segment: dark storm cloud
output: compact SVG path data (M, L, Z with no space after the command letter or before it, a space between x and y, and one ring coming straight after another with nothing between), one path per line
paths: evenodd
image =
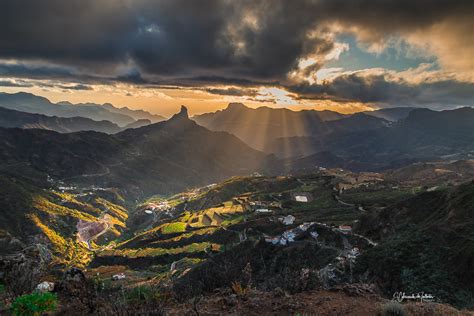
M89 91L94 89L90 86L81 84L77 84L75 85L54 85L54 87L58 87L64 90L85 90Z
M23 80L14 80L16 81L8 80L0 80L0 87L12 87L29 88L33 87L44 88L58 88L64 90L93 90L92 86L81 84L71 84L67 85L60 82L39 81Z
M0 76L8 77L77 79L78 83L113 82L120 81L139 85L154 84L168 84L188 86L211 84L253 85L264 84L289 84L287 74L296 67L300 58L311 56L321 59L334 47L333 38L323 35L329 26L336 24L366 41L378 42L390 36L422 31L434 25L445 23L455 46L463 42L468 50L474 44L466 40L466 31L473 28L474 1L464 0L396 0L381 1L305 0L297 1L275 0L240 0L232 1L210 0L187 1L183 0L68 0L0 0L0 59L22 61L21 65L0 65ZM361 94L344 92L337 86L332 89L341 92L340 98L351 96L361 100L369 100L385 98L363 89L364 85L357 83L358 78L342 78L336 85L343 85L349 82L353 86L359 85ZM392 94L401 93L403 98L415 92L376 81L382 90L390 90ZM43 66L33 67L27 65L41 60ZM316 71L323 63L318 63L309 70Z
M131 11L120 1L111 1L75 0L71 1L53 0L39 1L31 0L0 1L0 22L2 26L0 30L0 55L4 58L49 60L53 62L71 64L75 66L93 64L96 68L104 62L109 63L121 61L125 58L128 49L127 44L135 31L138 24Z
M320 38L307 38L306 32L317 24L317 19L312 12L314 4L309 1L302 1L295 4L288 1L165 1L120 1L74 0L70 1L54 0L41 1L31 0L17 0L0 2L0 20L3 26L0 30L0 58L47 60L57 64L73 65L101 73L112 73L117 64L136 63L145 73L163 76L179 75L236 77L267 80L284 77L301 55L315 50L330 51L332 43ZM250 17L257 20L257 26L241 22Z
M339 101L358 101L366 103L374 103L390 105L445 105L449 106L466 105L472 105L474 101L474 83L462 82L451 80L445 80L434 82L422 82L415 84L398 80L396 81L387 79L384 75L377 75L361 76L356 73L348 75L341 75L330 82L326 82L321 84L288 86L288 90L299 95L301 99L331 99Z
M0 87L33 87L34 85L30 83L13 81L7 80L0 80Z
M231 88L222 89L220 88L214 88L210 89L206 89L205 91L212 94L230 96L256 96L258 93L256 89L251 89Z
M206 76L238 77L265 80L283 80L287 72L293 68L300 57L310 53L324 54L331 50L333 43L329 39L316 35L308 37L308 32L327 22L338 22L366 28L378 34L411 30L434 24L446 17L473 11L473 1L440 0L436 1L345 1L339 0L303 1L231 1L209 0L189 1L73 0L68 1L58 0L8 0L0 2L0 58L37 59L89 69L99 73L112 74L116 66L130 61L137 64L145 73L166 76L188 74Z
M68 67L64 67L47 65L39 65L20 63L0 63L0 76L7 77L15 77L22 78L20 77L31 78L62 78L71 77L75 75L72 69Z

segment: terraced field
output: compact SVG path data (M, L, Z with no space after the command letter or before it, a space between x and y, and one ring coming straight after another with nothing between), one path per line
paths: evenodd
M264 240L265 236L272 236L281 234L304 223L313 222L325 223L329 225L352 224L360 215L358 208L341 205L334 197L335 192L332 182L333 178L319 175L301 177L236 177L222 183L181 193L168 198L154 197L141 204L132 216L141 216L148 205L168 205L171 210L170 217L165 217L156 222L152 228L135 232L134 236L120 242L113 248L97 252L91 266L97 268L101 266L127 266L128 274L136 275L137 270L162 271L154 277L160 279L181 267L181 273L190 267L220 253L228 251L245 242L258 242ZM308 203L295 201L294 195L301 191L312 197ZM288 226L284 225L279 219L290 214L295 217L295 222ZM269 208L272 212L262 213L255 211L263 207ZM177 263L187 260L187 264L181 266Z

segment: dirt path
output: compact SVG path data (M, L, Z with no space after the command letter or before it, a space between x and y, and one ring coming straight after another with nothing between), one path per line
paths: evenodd
M88 247L89 250L91 250L90 247L90 241L92 241L97 238L104 234L110 227L109 223L105 222L104 221L105 227L101 232L100 232L94 236L93 236L86 241L86 243Z

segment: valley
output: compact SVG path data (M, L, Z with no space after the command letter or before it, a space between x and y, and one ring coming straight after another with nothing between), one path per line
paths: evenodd
M37 283L45 279L55 279L58 272L69 267L81 267L87 278L101 285L98 293L114 295L126 290L131 296L136 291L158 291L174 297L173 302L159 301L165 310L178 312L188 308L182 303L197 296L204 297L200 309L216 309L209 301L216 290L238 294L237 300L246 299L240 291L249 291L265 302L276 288L294 297L313 291L315 296L328 295L318 291L356 286L361 296L372 295L379 303L397 288L386 287L386 276L379 275L381 269L396 269L396 263L381 253L397 246L408 232L396 230L402 224L384 223L389 218L414 200L428 201L427 196L448 194L458 199L457 190L472 190L472 160L447 164L422 164L382 173L356 173L338 168L332 169L320 168L312 172L285 176L270 176L256 175L233 177L225 181L191 189L176 194L153 196L134 203L121 195L119 189L94 186L83 187L49 179L45 185L32 187L15 178L3 179L10 182L8 195L30 193L31 199L24 202L32 210L24 217L36 227L29 232L12 230L16 225L12 218L5 220L3 244L28 243L33 235L51 254L51 260L33 281ZM434 258L427 271L413 271L415 278L400 285L415 291L429 289L441 302L464 306L470 302L468 297L461 297L473 289L461 287L454 291L456 298L416 280L426 273L438 273L436 265L446 265L442 258ZM470 264L466 262L454 269L454 276L436 282L447 282L444 288L459 286L461 275L466 276ZM465 201L459 207L451 204L451 209L469 214L473 195L469 193L458 198ZM95 300L98 309L115 308L84 288L80 295ZM440 167L447 171L432 174L429 184L415 175ZM456 241L450 249L472 244L470 237L456 234ZM428 230L437 229L433 221L420 225ZM66 309L72 304L71 297L62 295ZM223 308L228 311L241 307L231 305ZM303 299L298 306L303 309L308 307ZM143 305L152 299L144 295ZM120 302L125 309L128 299ZM20 247L9 251L13 253L20 251ZM400 257L408 261L408 253ZM379 290L369 287L377 284Z
M474 316L474 0L416 0L394 1L360 0L254 0L250 1L188 0L0 0L0 31L0 316L214 316L218 315L419 316Z
M236 136L244 125L235 123L230 131L212 131L190 119L185 106L168 120L152 124L137 121L133 127L111 133L96 131L52 131L43 126L0 128L0 282L6 290L0 296L6 307L15 297L34 292L37 285L50 283L61 304L59 311L66 314L111 313L175 314L208 312L233 313L246 312L243 302L253 302L255 310L272 304L278 312L315 311L311 294L321 310L332 308L324 300L339 300L351 307L376 311L389 304L393 294L399 291L428 292L437 298L430 308L463 316L461 309L472 309L473 224L472 219L474 166L470 128L472 110L464 109L433 113L418 109L382 111L378 114L335 115L329 112L295 112L260 108L271 117L271 124L294 120L282 134L267 140L265 148L254 149ZM456 125L444 124L443 136L432 134L433 126L460 113L465 117ZM254 116L253 110L232 103L216 116L239 113ZM267 145L282 140L292 156L268 149ZM405 307L415 315L423 309L418 305L406 302ZM256 126L247 132L258 134L268 127ZM9 112L15 118L39 119L26 115ZM308 125L298 125L299 116L307 117ZM45 122L69 123L44 117ZM363 307L356 306L359 300L367 300ZM279 297L293 307L278 303Z

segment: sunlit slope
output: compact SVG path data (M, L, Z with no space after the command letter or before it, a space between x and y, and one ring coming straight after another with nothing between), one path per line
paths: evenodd
M50 185L41 183L31 184L22 179L5 176L0 176L0 230L2 231L1 246L1 253L10 253L34 243L40 243L45 245L49 248L55 259L55 264L84 266L90 261L91 251L99 245L106 243L108 239L114 239L120 236L124 229L128 215L126 210L123 206L123 199L114 191L83 190L79 193L71 190L67 191ZM91 231L87 231L80 229L87 224L91 226L88 227L98 229L97 234L101 232L101 238Z
M133 269L144 268L170 267L173 262L186 258L205 260L213 253L218 253L239 243L244 238L259 240L264 236L282 233L286 227L277 218L292 214L296 219L295 224L314 221L338 224L349 223L358 218L360 214L356 207L343 205L334 198L334 191L331 177L318 176L296 177L235 177L227 181L201 189L179 194L166 199L151 199L131 216L145 219L154 215L145 215L146 204L168 203L173 206L173 212L168 215L161 214L151 228L137 232L130 239L117 242L117 247L99 252L92 266L111 265L125 265ZM308 203L297 202L294 198L295 194L305 194L311 197ZM260 213L255 210L266 207L272 209L271 213Z

